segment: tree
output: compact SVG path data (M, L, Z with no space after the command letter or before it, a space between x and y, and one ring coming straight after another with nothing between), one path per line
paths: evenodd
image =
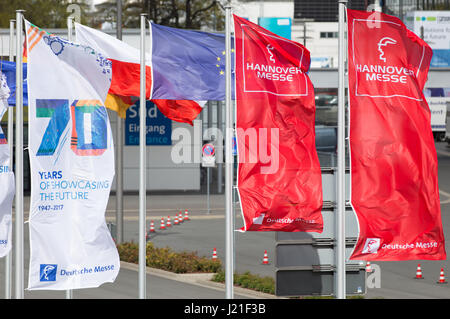
M155 23L178 28L197 29L208 31L219 30L224 30L224 19L223 8L218 0L123 0L123 7L122 19L124 28L138 28L140 23L139 17L141 13L147 13L147 17ZM97 24L100 17L107 21L116 21L116 0L108 0L96 6Z
M16 14L16 10L21 9L25 10L24 16L27 20L36 25L43 28L67 28L67 17L72 13L67 11L67 9L70 4L77 4L80 8L80 13L81 23L87 24L89 13L89 5L87 0L69 1L71 0L0 0L0 27L5 28L9 28L9 23L10 19L15 19Z

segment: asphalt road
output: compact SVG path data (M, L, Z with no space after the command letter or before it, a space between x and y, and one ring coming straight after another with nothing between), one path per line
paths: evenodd
M155 219L155 228L159 228L161 215L166 217L175 211L184 207L192 207L194 214L192 220L164 231L157 231L150 239L157 247L169 247L177 251L197 251L200 256L211 256L213 248L216 247L219 258L223 259L225 252L225 231L223 201L223 197L218 195L212 197L213 208L211 214L206 214L206 201L205 196L201 194L200 198L190 197L185 201L176 197L164 199L157 197L150 197L149 208L150 212L149 219ZM443 268L447 279L450 274L450 265L448 261L434 261L419 260L415 261L376 262L374 266L379 265L381 288L367 288L366 298L405 299L450 298L450 284L437 284L441 268ZM247 271L264 276L275 277L275 266L273 262L275 250L275 232L251 232L245 233L235 232L235 245L236 249L235 264L235 272L240 273ZM450 148L447 143L439 142L436 146L439 164L439 182L442 219L447 251L449 252L450 232ZM125 231L125 240L137 240L137 233L132 231L137 229L137 221L128 221ZM420 280L415 279L416 269L420 262L424 279ZM267 250L270 261L270 265L262 265L263 251ZM243 225L239 210L237 208L236 229ZM132 220L133 209L131 208L128 217ZM166 211L160 208L166 206Z
M195 251L201 256L211 257L215 247L218 257L224 261L225 251L224 195L211 195L211 212L207 212L206 195L187 195L149 195L147 201L147 229L149 229L150 221L154 220L156 232L148 239L158 247L169 247L176 251ZM380 267L381 288L367 289L366 298L405 299L450 298L450 284L438 285L440 267L444 268L447 279L450 274L449 261L421 261L383 262L371 263ZM247 271L264 276L275 276L274 254L275 250L275 232L235 232L235 273L242 273ZM187 299L191 298L202 299L222 299L226 297L223 288L212 288L189 283L150 274L147 277L147 297L153 299ZM104 284L99 288L74 291L74 298L123 299L138 297L138 272L122 266L116 282ZM450 234L450 147L445 143L436 143L439 163L439 183L443 224L448 253ZM125 195L124 200L124 240L138 242L138 195ZM25 291L25 298L65 298L65 292L57 291ZM191 220L177 225L173 225L174 214L188 208ZM115 197L111 195L106 214L107 221L115 222ZM163 231L159 230L161 216L166 218L171 216L173 226ZM28 228L25 224L25 266L28 267ZM422 265L423 280L414 279L418 262ZM242 227L242 220L238 207L235 222L235 229ZM0 287L4 281L4 263L0 261ZM262 265L264 250L268 251L269 265ZM236 293L235 298L248 298L249 296ZM0 288L0 298L4 297L4 291ZM29 204L26 198L25 213ZM27 271L25 271L25 287L27 280Z
M151 219L155 220L155 228L159 227L159 221L163 215L166 219L170 214L173 223L174 214L178 213L180 209L189 209L190 220L173 226L165 231L158 231L149 238L158 247L170 247L176 251L195 251L201 256L212 257L213 250L216 246L218 258L224 260L225 249L224 199L223 195L215 195L211 197L211 212L207 213L205 195L149 195L147 202L147 229L149 229ZM223 285L208 284L204 281L194 283L184 280L171 279L170 276L163 276L149 273L146 280L147 298L152 299L225 299L225 289ZM274 243L273 233L259 234L246 234L236 233L236 245L239 258L239 264L237 271L250 271L255 274L255 267L259 268L258 273L270 276L275 272L270 259L270 265L262 265L263 253L266 248L271 257ZM138 271L129 267L121 267L119 274L114 283L106 283L98 288L73 290L73 299L138 299ZM131 241L138 242L138 195L125 195L124 200L124 241ZM66 299L66 291L49 291L45 290L33 291L25 290L24 299ZM29 251L28 223L24 224L24 263L25 267L24 276L25 289L27 287L28 277ZM107 221L115 222L115 197L111 196L108 205L106 216ZM0 299L5 297L4 287L5 277L5 259L0 261ZM264 298L264 295L249 293L245 291L234 290L235 299ZM28 218L29 198L25 197L24 205L25 222ZM240 227L240 217L236 217L236 227ZM13 273L12 279L13 285L15 281ZM267 247L262 250L256 247ZM12 291L14 299L14 285Z
M175 278L171 279L171 274L165 273L160 274L150 270L147 274L146 284L147 298L150 299L225 299L225 290L222 285L214 284L205 284L205 280L200 282L187 280L182 280ZM97 288L73 290L73 299L135 299L139 298L139 289L137 265L129 265L122 263L119 274L114 283L106 283ZM66 291L35 290L31 291L25 290L24 295L24 299L66 299ZM25 288L27 287L28 277L29 252L28 229L27 224L25 224L24 262L25 266L24 277ZM5 258L0 263L0 299L5 298L4 282L5 284ZM245 293L235 292L235 299L261 298L257 295L249 295ZM12 293L14 297L14 272L12 278L13 286Z
M190 221L175 225L163 231L158 229L160 224L159 220L155 223L156 233L152 234L149 239L156 247L169 247L175 251L195 251L200 256L211 258L213 254L213 249L216 248L218 257L225 264L225 220L223 215L202 216L192 216ZM266 232L262 233L252 232L245 233L235 232L235 247L236 251L235 262L236 272L243 273L247 271L264 276L274 276L275 269L273 261L275 246L274 232ZM138 235L137 231L138 221L128 221L125 226L125 241L132 241L137 242ZM262 265L265 249L269 257L269 265ZM236 225L239 225L241 218L236 218Z

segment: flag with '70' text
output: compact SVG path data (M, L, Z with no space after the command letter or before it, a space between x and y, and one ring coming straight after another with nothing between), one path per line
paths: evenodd
M104 104L111 81L111 63L103 56L89 47L77 44L48 33L26 21L28 68L29 129L29 145L31 176L31 202L29 222L30 240L29 290L44 289L61 290L97 287L106 282L113 282L118 274L120 265L117 249L106 224L105 211L114 174L114 148L109 120Z

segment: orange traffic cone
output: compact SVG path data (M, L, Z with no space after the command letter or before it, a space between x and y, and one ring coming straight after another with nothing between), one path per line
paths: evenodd
M186 208L184 216L184 220L187 221L189 220L188 211Z
M171 227L171 223L170 216L168 216L167 223L167 227Z
M179 223L177 214L174 219L174 225L178 225Z
M415 279L423 279L421 268L420 264L418 264L416 272L416 276Z
M160 228L161 230L165 230L166 229L165 224L164 218L162 216L161 221Z
M154 222L152 219L150 225L150 230L149 231L150 233L155 232L154 223Z
M441 268L439 281L436 283L441 284L447 284L447 281L446 281L443 268Z
M179 223L182 223L183 222L183 218L182 213L180 210L178 217Z
M214 246L212 259L215 260L217 259L217 252L215 247Z
M366 264L366 269L365 269L367 273L368 271L368 273L372 272L372 270L370 262L368 261Z
M265 250L262 264L269 264L268 256L267 251L268 250Z

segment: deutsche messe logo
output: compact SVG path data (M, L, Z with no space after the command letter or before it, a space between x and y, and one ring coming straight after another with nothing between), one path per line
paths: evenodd
M378 238L367 238L365 245L362 251L362 253L373 254L377 253L380 246L380 239Z
M55 264L41 264L40 267L40 280L41 282L45 282L56 281L57 265Z

